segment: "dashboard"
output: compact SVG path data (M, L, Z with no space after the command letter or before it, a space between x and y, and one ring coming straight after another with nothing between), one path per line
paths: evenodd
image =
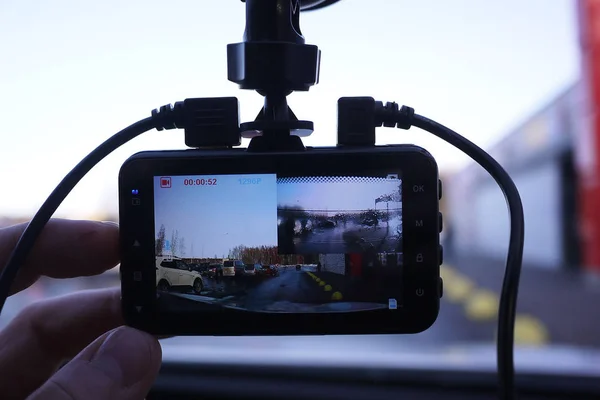
M211 337L177 337L161 340L163 355L162 368L148 399L281 399L300 400L341 399L345 400L432 399L466 400L497 399L496 350L494 344L454 346L435 345L431 336L436 333L433 329L418 335L319 336ZM519 390L519 400L558 399L600 399L600 356L589 349L550 347L544 348L516 348L515 355L517 370L516 382Z
M497 399L496 375L488 372L465 371L376 369L322 367L318 365L297 367L283 366L260 366L220 363L197 364L186 362L164 362L159 378L147 399L278 399L303 400L338 399L343 400L436 399L461 400ZM600 382L597 378L547 376L539 375L520 375L517 380L519 388L519 399L600 399Z

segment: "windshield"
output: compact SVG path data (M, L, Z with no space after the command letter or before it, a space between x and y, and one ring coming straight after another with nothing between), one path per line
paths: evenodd
M596 308L600 301L600 220L597 211L600 198L595 188L600 172L600 157L595 144L600 140L600 127L589 112L600 108L590 89L600 90L600 77L588 75L600 65L592 66L587 48L580 48L583 38L599 36L581 33L575 1L353 1L346 0L326 10L304 15L300 24L307 43L318 45L323 53L321 82L307 93L287 98L295 116L314 122L315 132L303 141L309 146L336 146L336 104L339 96L363 94L384 101L397 101L452 128L486 149L507 169L521 192L525 213L526 238L515 338L519 350L516 367L537 371L569 366L592 372L591 360L600 359L600 321ZM5 116L0 137L0 167L3 189L0 198L0 226L6 226L30 219L63 176L94 147L156 106L208 93L241 98L240 123L254 120L265 99L255 93L243 92L226 79L226 44L243 40L244 6L236 1L202 2L186 1L164 7L164 2L150 1L139 7L99 6L97 2L81 2L76 9L56 9L52 2L39 2L34 14L26 1L0 5L0 37L12 38L1 46L11 61L0 66L1 107ZM169 342L207 355L226 350L230 359L262 360L287 353L293 362L317 358L332 363L339 359L358 367L403 361L417 368L436 368L446 359L450 368L480 368L484 359L494 369L497 312L509 236L509 221L503 195L486 173L459 151L414 128L406 132L381 127L377 132L377 144L413 143L427 149L437 160L443 185L441 201L444 293L438 320L428 331L417 335L374 337L173 338L164 340L165 358L170 356ZM280 260L252 254L245 259L237 247L212 249L179 233L167 226L166 237L177 256L189 264L211 263L209 272L181 273L191 286L196 276L213 298L226 297L214 281L231 278L235 272L221 269L259 262L269 269L255 274L235 273L242 280L268 282L317 273L317 260ZM117 183L119 168L130 155L144 150L186 148L181 136L151 131L108 156L78 185L55 215L62 218L119 221ZM42 278L29 289L10 298L0 319L3 326L24 307L35 301L83 289L120 286L117 267L99 276L65 280ZM231 209L232 219L227 228L229 236L253 238L257 228L239 210ZM339 223L328 216L318 223L293 228L321 235L334 235ZM266 305L253 298L253 307L275 312L290 307L282 302ZM187 265L164 261L159 272L168 277ZM293 306L313 312L326 303ZM174 53L173 44L187 57L155 57ZM361 223L371 229L376 220L367 215ZM348 308L342 300L327 307ZM197 223L194 230L212 229ZM229 207L229 198L222 198L223 207ZM227 197L240 197L233 190Z

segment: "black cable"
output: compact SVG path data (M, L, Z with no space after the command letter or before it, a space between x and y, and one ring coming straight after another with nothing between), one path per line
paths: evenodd
M432 120L416 114L408 107L402 107L398 123L399 127L407 129L412 125L424 130L438 137L464 152L487 171L497 183L504 195L509 209L510 219L510 235L508 253L499 306L498 325L497 356L500 398L506 400L516 398L516 391L514 379L514 331L517 299L523 253L524 235L524 219L522 203L518 190L510 177L497 161L476 145L452 130Z
M97 164L109 154L122 145L136 137L154 128L158 130L178 128L177 118L180 114L180 103L176 103L175 107L168 105L163 106L158 110L153 110L152 116L141 120L131 125L112 136L96 148L81 161L67 174L50 195L26 227L0 275L0 314L10 293L10 289L19 269L25 262L38 237L47 223L60 205L72 190L87 173Z
M348 145L371 146L375 145L375 128L380 127L396 127L407 130L415 126L435 135L462 151L483 167L495 180L504 194L509 208L511 230L510 235L508 253L499 307L498 322L497 359L501 399L513 399L516 395L514 376L514 333L516 309L524 243L524 217L521 199L515 184L500 164L478 146L447 127L420 115L416 115L411 107L403 106L399 108L397 103L376 101L371 97L343 97L338 100L338 144Z
M313 0L309 1L301 1L301 9L303 12L310 11L315 11L329 6L334 4L338 2L340 0Z

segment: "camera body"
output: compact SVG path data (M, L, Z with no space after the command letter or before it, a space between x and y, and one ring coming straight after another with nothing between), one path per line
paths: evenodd
M428 329L437 318L442 290L439 268L443 258L440 244L441 218L439 206L441 187L436 162L426 150L412 145L307 148L302 151L251 152L244 149L199 149L141 152L129 158L122 167L119 177L122 307L128 325L159 335L290 335L416 333Z
M227 46L228 78L242 89L255 90L264 98L264 104L254 121L239 123L239 103L235 97L187 99L152 112L158 129L185 128L185 143L194 150L145 152L132 156L121 168L119 179L122 302L126 324L158 335L286 335L417 333L429 328L437 318L442 290L439 268L442 256L440 243L441 219L439 208L441 189L436 162L426 150L412 145L375 146L375 130L379 126L405 128L414 110L368 97L341 98L338 102L338 139L336 148L306 148L300 138L313 133L313 122L298 119L287 103L287 96L294 91L306 91L319 81L321 53L317 46L306 44L299 25L301 3L294 0L245 0L246 24L243 42ZM247 149L238 148L243 137L252 139ZM306 10L318 5L305 2Z

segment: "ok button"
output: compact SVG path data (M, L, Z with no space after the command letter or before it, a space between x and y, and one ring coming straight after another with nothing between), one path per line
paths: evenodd
M413 192L416 193L424 193L425 191L424 185L423 185L415 184L417 185L413 185Z

